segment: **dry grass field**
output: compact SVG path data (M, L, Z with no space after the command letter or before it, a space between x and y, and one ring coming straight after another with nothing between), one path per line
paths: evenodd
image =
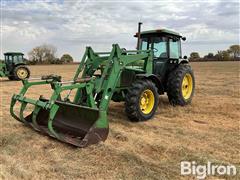
M195 73L196 83L196 87L195 96L191 105L184 107L172 107L168 102L167 96L161 96L157 112L153 119L146 122L136 123L129 122L124 112L124 103L117 103L111 102L109 110L110 132L108 138L105 142L82 149L74 147L51 138L44 136L25 126L12 118L9 113L10 99L13 93L18 93L21 87L21 82L9 81L5 78L0 80L1 90L1 110L0 119L1 123L0 146L0 160L1 166L0 179L92 179L194 179L194 176L180 176L180 162L184 160L195 161L200 164L204 164L208 162L227 165L232 164L238 166L238 173L240 162L240 81L239 75L240 71L240 62L203 62L201 63L191 63ZM52 73L62 75L64 80L70 80L78 65L52 65L50 66L30 66L33 77ZM43 94L48 95L50 91L43 87L30 92L28 96L37 98L39 94ZM220 177L214 176L209 179L230 178L226 176ZM239 174L232 179L240 179Z

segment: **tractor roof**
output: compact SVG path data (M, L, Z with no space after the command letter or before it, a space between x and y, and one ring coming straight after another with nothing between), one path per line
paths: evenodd
M155 30L143 31L142 30L141 35L145 35L158 34L163 34L175 36L179 37L183 37L178 33L170 30L164 29L157 29ZM138 36L138 33L137 33L133 36L136 37Z
M25 55L23 53L19 52L8 52L4 53L4 55Z

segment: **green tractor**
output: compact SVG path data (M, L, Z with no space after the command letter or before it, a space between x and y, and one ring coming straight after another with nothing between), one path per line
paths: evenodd
M167 93L169 101L172 105L179 105L183 106L191 103L194 92L195 84L194 75L186 57L182 59L181 48L181 41L186 39L179 34L165 29L161 29L141 32L139 23L139 30L134 37L138 37L138 41L137 50L131 50L121 49L118 44L113 44L111 52L94 52L91 47L87 47L80 64L72 80L68 81L62 81L60 76L54 75L43 76L36 80L23 80L23 87L19 94L13 95L10 110L12 116L19 121L38 131L58 139L59 140L79 147L83 147L106 140L109 130L109 122L107 118L108 107L111 100L118 102L124 101L126 116L132 121L143 121L151 119L154 115L157 109L160 95ZM30 87L35 86L45 85L48 84L53 89L53 93L49 99L45 98L41 96L36 100L26 97L25 94ZM34 105L33 112L26 116L24 112L28 104ZM14 108L17 102L21 105L17 114Z
M11 80L22 80L30 77L30 72L28 68L27 68L23 58L24 54L23 53L15 52L6 52L8 53L4 53L4 62L0 62L0 77L8 77L10 81Z

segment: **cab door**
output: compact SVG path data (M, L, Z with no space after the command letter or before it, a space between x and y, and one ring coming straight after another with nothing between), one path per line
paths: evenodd
M10 73L12 71L13 63L13 59L11 58L14 58L10 55L5 55L5 60L6 68Z
M168 59L169 59L168 54L168 38L166 37L152 37L152 48L154 52L153 70L153 72L154 74L159 76L161 79L164 78L165 72L166 74Z

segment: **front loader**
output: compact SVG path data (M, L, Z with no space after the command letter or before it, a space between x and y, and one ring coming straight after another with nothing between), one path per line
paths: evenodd
M107 118L108 107L110 100L118 102L125 101L125 110L128 118L133 121L141 121L151 119L158 107L159 95L167 93L170 103L174 105L186 105L191 102L194 91L195 82L193 73L186 59L181 59L180 42L182 36L171 31L165 30L154 30L156 31L139 32L135 35L138 37L138 50L129 51L120 48L118 44L113 44L111 52L94 52L91 47L87 47L80 64L72 80L70 81L61 81L61 77L56 75L43 76L37 80L33 80L29 79L23 80L23 87L19 94L13 95L10 110L12 116L19 121L36 130L53 137L59 140L79 147L83 147L106 140L109 130L109 122ZM45 85L47 84L54 90L49 100L41 96L36 100L26 97L25 94L30 87L35 86ZM34 105L34 110L28 115L24 117L24 112L28 104ZM19 113L17 115L14 109L17 102L21 104ZM75 92L73 100L69 98L73 92ZM63 97L64 91L69 92Z

